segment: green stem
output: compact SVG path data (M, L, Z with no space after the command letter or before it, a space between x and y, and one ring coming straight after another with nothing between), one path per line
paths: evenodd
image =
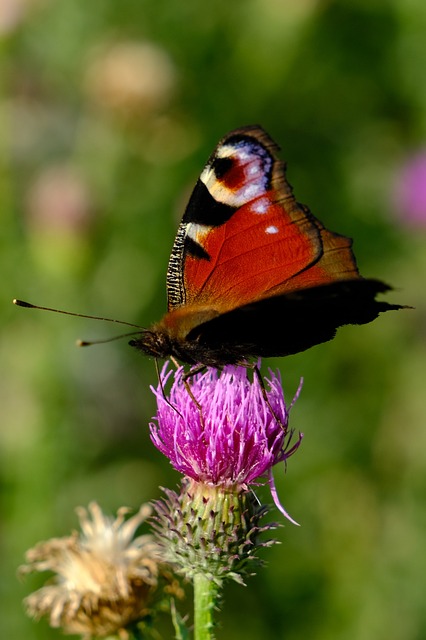
M215 608L217 603L219 588L215 582L203 574L196 574L194 578L194 640L214 640L214 622L213 618Z

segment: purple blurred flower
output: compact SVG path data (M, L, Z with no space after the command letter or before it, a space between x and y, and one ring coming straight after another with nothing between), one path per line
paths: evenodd
M426 226L426 149L423 149L407 160L401 169L395 186L394 195L395 207L397 215L402 221L411 226Z
M153 391L157 399L158 412L155 419L158 424L150 423L151 438L154 444L171 462L174 468L186 476L200 483L228 488L245 489L251 484L258 484L267 479L275 505L290 521L296 524L283 507L278 498L272 472L273 466L280 462L284 462L297 450L302 438L301 433L295 443L291 444L293 431L288 429L289 410L300 393L300 386L290 406L286 407L280 376L270 371L270 378L266 380L266 395L257 377L251 383L246 367L226 366L221 373L212 367L189 378L192 398L183 381L184 371L181 367L176 372L170 371L166 362L161 374L161 382ZM173 383L167 399L163 389L174 372ZM193 398L200 404L198 408Z
M57 164L43 170L37 177L29 189L26 206L30 225L35 230L44 234L51 234L56 238L71 235L85 235L92 225L94 217L93 202L87 185L82 176L66 165Z

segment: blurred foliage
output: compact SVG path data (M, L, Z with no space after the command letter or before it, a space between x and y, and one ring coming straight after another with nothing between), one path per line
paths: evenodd
M245 587L228 586L218 639L282 638L412 640L426 637L426 536L425 323L426 229L409 227L394 205L394 190L403 162L426 142L426 6L423 0L255 0L167 1L0 0L0 187L2 296L0 477L2 570L0 580L2 638L60 638L42 622L35 624L24 616L21 600L37 584L17 582L16 571L26 549L48 536L65 535L77 525L73 507L94 500L111 513L124 504L134 507L159 495L159 485L174 487L179 477L149 442L147 425L155 409L148 385L157 383L153 362L138 356L124 341L77 350L73 340L114 336L116 326L12 307L14 296L44 305L149 324L165 311L165 271L176 226L193 183L217 140L233 127L258 122L280 143L296 193L329 228L355 238L354 246L362 274L387 280L398 288L387 299L416 306L415 310L386 315L366 327L341 329L335 341L273 364L280 366L289 399L303 374L306 383L293 413L293 427L305 433L304 445L290 462L287 474L277 469L277 487L287 510L303 525L278 531L282 544L263 553L269 565ZM171 626L164 625L164 637L172 637Z

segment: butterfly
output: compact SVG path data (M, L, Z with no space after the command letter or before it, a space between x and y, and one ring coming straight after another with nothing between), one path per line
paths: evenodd
M297 202L285 173L286 164L278 158L279 147L260 126L253 125L234 130L221 139L206 164L195 186L178 229L168 264L167 277L168 311L161 320L129 343L146 354L160 358L171 357L192 365L220 367L226 364L246 365L254 358L295 354L332 339L338 327L348 324L364 324L373 321L381 312L400 309L402 306L375 300L377 295L391 288L379 280L361 278L351 246L353 240L328 230L311 212L308 207Z

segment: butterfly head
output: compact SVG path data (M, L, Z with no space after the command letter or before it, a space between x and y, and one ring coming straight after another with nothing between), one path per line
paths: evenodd
M151 329L143 330L138 338L134 339L129 342L129 345L134 347L141 351L146 355L152 356L156 358L166 358L174 354L170 338L166 332L158 330L154 327Z
M207 320L218 315L215 310L190 311L183 309L178 309L166 314L161 321L141 331L137 338L131 340L129 344L148 356L161 359L174 358L189 365L199 364L207 366L220 367L225 364L238 363L241 359L239 352L237 360L235 353L229 350L223 343L225 336L211 344L205 344L202 338L202 329L205 325Z

